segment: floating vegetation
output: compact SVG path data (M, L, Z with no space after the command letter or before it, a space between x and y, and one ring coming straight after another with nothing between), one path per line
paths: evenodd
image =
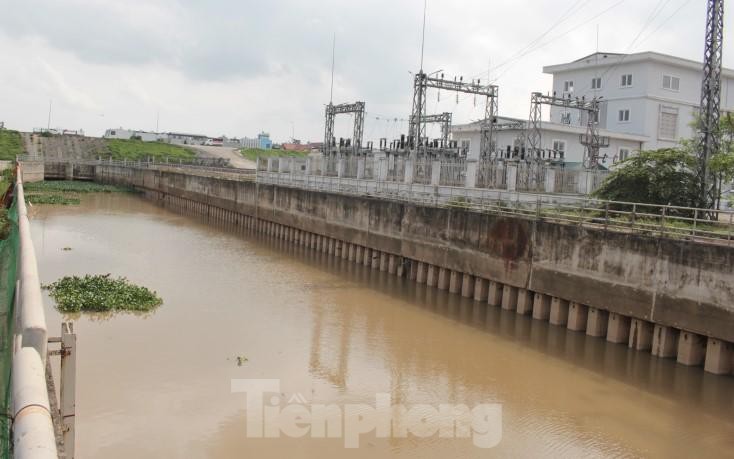
M44 286L56 302L58 311L66 313L81 312L136 311L151 311L162 304L161 298L153 291L141 286L134 285L124 277L112 278L110 274L100 275L70 276L64 277L49 285Z
M64 205L79 205L81 201L79 198L75 197L64 196L59 194L30 194L25 196L26 198L26 202L37 205L41 204Z
M236 357L237 365L240 366L241 366L248 361L248 358L244 356L238 356Z
M92 182L82 181L44 181L25 184L24 189L28 194L37 193L55 192L62 193L81 193L104 192L133 192L133 188L112 185L100 184Z
M81 201L79 195L89 193L135 192L132 188L100 184L92 182L78 181L44 181L25 184L24 189L26 192L26 201L33 204L68 205L79 205Z

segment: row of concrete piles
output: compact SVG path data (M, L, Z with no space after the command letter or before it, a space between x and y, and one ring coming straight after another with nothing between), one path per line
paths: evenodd
M372 269L383 271L435 288L453 293L524 315L532 315L533 319L547 321L552 325L565 327L570 330L605 339L610 343L623 344L638 351L647 351L660 358L675 358L679 364L691 366L703 366L706 372L721 375L734 373L734 344L725 341L619 314L493 281L359 245L191 200L169 195L161 197L166 206L178 211L241 227L363 265Z

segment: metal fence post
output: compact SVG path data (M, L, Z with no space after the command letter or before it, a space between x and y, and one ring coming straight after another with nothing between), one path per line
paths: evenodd
M665 233L665 218L667 206L663 206L662 208L661 215L661 223L660 221L661 229L661 235L662 237Z
M633 228L634 230L636 219L636 203L634 204L633 205L631 219L631 228Z
M538 193L538 195L536 195L536 218L539 220L541 216L541 197Z
M60 412L62 420L62 427L65 452L67 458L74 458L75 454L75 400L76 378L76 335L74 332L73 323L69 322L62 323L61 346L61 367L60 390Z

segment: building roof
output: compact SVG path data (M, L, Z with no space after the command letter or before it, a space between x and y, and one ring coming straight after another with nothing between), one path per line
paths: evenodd
M185 133L171 132L166 133L169 135L184 137L201 138L208 138L208 136L204 135L193 134Z
M543 120L541 123L541 129L546 131L561 132L573 134L582 134L586 133L586 126L570 125ZM646 142L650 140L649 137L640 135L623 133L612 131L605 129L599 129L599 134L605 136L616 139L640 142ZM483 121L476 121L468 124L454 125L451 128L451 132L471 132L480 131ZM502 116L497 116L497 124L514 123L520 123L527 124L527 120ZM519 128L509 129L518 132Z
M575 70L600 67L623 63L631 63L647 61L653 61L670 65L701 71L703 63L696 61L651 51L627 54L600 52L594 53L568 63L552 65L543 67L543 72L547 74L552 74ZM734 78L734 70L726 68L722 68L722 75Z

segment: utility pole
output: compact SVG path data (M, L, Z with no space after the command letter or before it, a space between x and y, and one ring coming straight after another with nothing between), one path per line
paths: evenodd
M49 102L49 107L47 125L47 131L50 131L51 112L52 110L52 99L50 99Z
M700 192L700 207L711 208L715 207L718 192L716 182L708 166L708 162L712 156L718 153L720 145L718 135L719 127L722 60L724 0L708 0L705 44L698 139L699 181L701 187Z

